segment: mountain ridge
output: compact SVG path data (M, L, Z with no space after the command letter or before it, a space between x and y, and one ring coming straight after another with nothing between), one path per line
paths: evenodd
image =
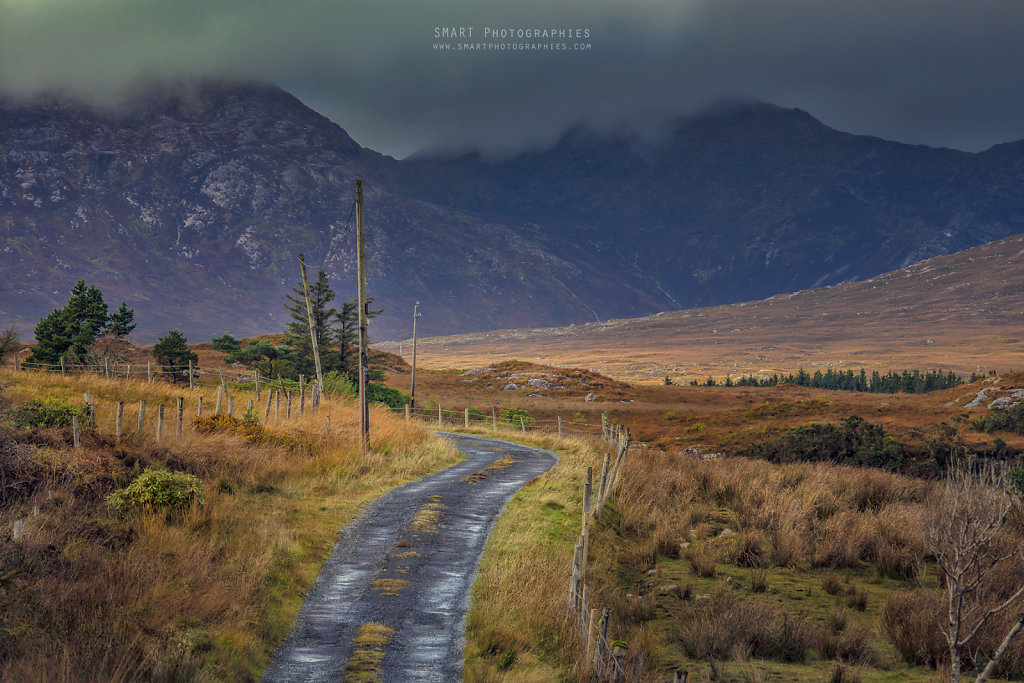
M108 299L135 306L143 336L178 328L198 337L280 331L284 323L283 297L298 280L297 253L328 271L340 300L354 298L355 263L351 212L354 178L365 180L370 292L385 310L370 331L375 339L407 337L412 304L421 301L423 334L583 322L748 299L864 277L1024 231L1024 140L973 153L901 144L834 131L806 112L760 103L677 120L667 138L642 141L575 128L551 146L499 161L471 155L396 160L361 146L337 125L272 85L203 83L184 91L158 90L118 110L100 110L56 97L34 104L0 100L0 294L0 318L20 318L24 327L62 303L75 279L107 284Z

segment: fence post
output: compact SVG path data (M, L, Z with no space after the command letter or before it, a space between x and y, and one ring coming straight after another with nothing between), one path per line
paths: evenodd
M19 353L16 351L14 354L14 363L15 371L20 371L21 367L20 369Z
M76 450L80 447L79 432L79 423L77 415L73 415L72 418L73 440L73 445Z
M492 427L493 429L497 429L497 418L496 407L492 407Z
M12 533L12 540L17 541L21 538L23 530L23 519L19 518L14 521Z
M292 399L291 393L286 391L286 419L290 419L291 415Z
M151 361L147 361L147 381L148 383L152 383L152 363Z
M465 428L469 429L470 423L469 409L467 406L464 411L464 418Z
M162 403L158 407L157 418L156 437L156 441L158 442L162 439L162 434L164 418L164 407Z
M87 418L88 422L91 426L95 426L95 410L93 400L93 396L91 392L86 392L84 395L84 400L88 407L88 413Z
M275 402L274 415L275 421L279 420L280 412L281 392L280 388L274 391L275 398Z
M104 358L104 362L105 378L109 380L110 379L110 375L109 358L105 357Z
M218 386L217 391L216 397L215 412L215 416L220 415L223 391L223 386Z
M520 416L521 429L524 434L526 433L525 423L524 416L520 414L519 418Z
M131 364L127 364L126 371L126 380L130 379Z
M299 414L303 415L304 413L306 396L305 398L305 379L304 375L300 374L299 379L299 391L300 395L299 404Z
M603 438L606 442L610 440L610 417L608 412L602 412L601 418L602 424L602 432Z
M438 405L438 425L441 426L443 417L442 412L442 406L439 400Z
M234 396L228 396L227 401L227 412L229 417L233 417L234 401Z
M606 452L604 458L600 478L598 490L598 495L593 513L595 518L599 518L601 510L605 502L605 493L608 470L610 462L610 453Z
M221 381L221 385L223 388L225 394L227 393L226 380L224 373L223 366L221 363L218 368Z
M563 424L561 416L557 416L558 433L558 437L561 438L563 437Z
M614 683L622 683L624 679L626 654L627 649L623 643L619 642L615 642L612 646L612 657L614 668Z
M198 400L197 413L197 417L202 417L203 411L203 397L199 395Z
M271 401L273 393L273 390L269 390L264 414L264 418L263 421L265 425L268 422L270 413L271 405Z
M65 363L65 359L63 355L62 354L60 358L61 376L65 376L66 372Z
M143 433L145 421L146 400L140 400L138 418L138 434L140 437Z
M121 439L123 432L123 416L124 402L122 401L118 401L116 409L115 432L117 441Z
M257 401L261 400L260 372L258 368L255 371L255 379L256 399Z
M189 387L190 391L194 389L193 382L193 362L190 358L188 362L188 367Z
M634 681L638 683L641 681L643 669L643 660L644 656L642 651L639 651L633 655L633 673L632 677Z
M410 421L411 417L411 413L410 404L407 402L405 405L405 418L407 422Z
M183 429L183 409L184 401L183 397L177 397L177 425L176 434L179 439L181 438Z
M253 399L249 399L247 405L247 411L245 411L249 414L252 414L254 405L254 403Z
M597 640L599 633L599 611L596 607L589 610L589 619L587 631L588 635L588 641L586 645L586 655L592 662L594 657L595 647L598 643Z

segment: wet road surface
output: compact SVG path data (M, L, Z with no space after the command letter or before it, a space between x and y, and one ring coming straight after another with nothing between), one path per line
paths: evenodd
M306 599L287 640L276 653L262 680L269 682L341 681L355 648L357 629L371 621L392 629L378 666L382 681L417 681L445 683L461 680L465 619L470 600L470 591L487 537L509 498L523 485L549 469L557 459L551 452L483 437L446 434L467 457L462 463L392 491L374 502L351 524L345 528Z

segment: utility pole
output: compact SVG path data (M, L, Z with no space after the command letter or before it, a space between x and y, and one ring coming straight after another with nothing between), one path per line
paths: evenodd
M417 333L417 319L422 315L418 312L419 302L415 302L413 317L413 356L412 367L411 388L410 409L415 410L415 389L416 367Z
M367 354L367 314L368 305L366 293L365 243L362 186L361 179L355 179L356 211L358 275L359 337L359 369L360 424L359 441L360 453L366 453L369 448L369 418L367 388L368 361Z
M308 321L315 366L317 384L314 390L314 408L318 407L319 401L319 396L322 391L322 374L319 350L315 329L307 279L306 269L304 261L304 255L300 253L299 260Z

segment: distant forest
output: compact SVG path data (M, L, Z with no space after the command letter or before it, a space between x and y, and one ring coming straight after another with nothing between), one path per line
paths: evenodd
M819 370L811 374L801 368L796 374L782 375L775 374L765 379L746 374L735 381L729 376L721 383L710 377L703 382L691 379L690 386L715 386L770 387L780 385L790 385L824 389L876 393L922 393L956 387L967 381L972 382L984 376L973 372L968 381L951 371L945 373L939 370L928 371L923 373L917 370L890 371L884 375L875 370L869 375L863 367L857 374L852 370L841 371L830 368L823 372Z

